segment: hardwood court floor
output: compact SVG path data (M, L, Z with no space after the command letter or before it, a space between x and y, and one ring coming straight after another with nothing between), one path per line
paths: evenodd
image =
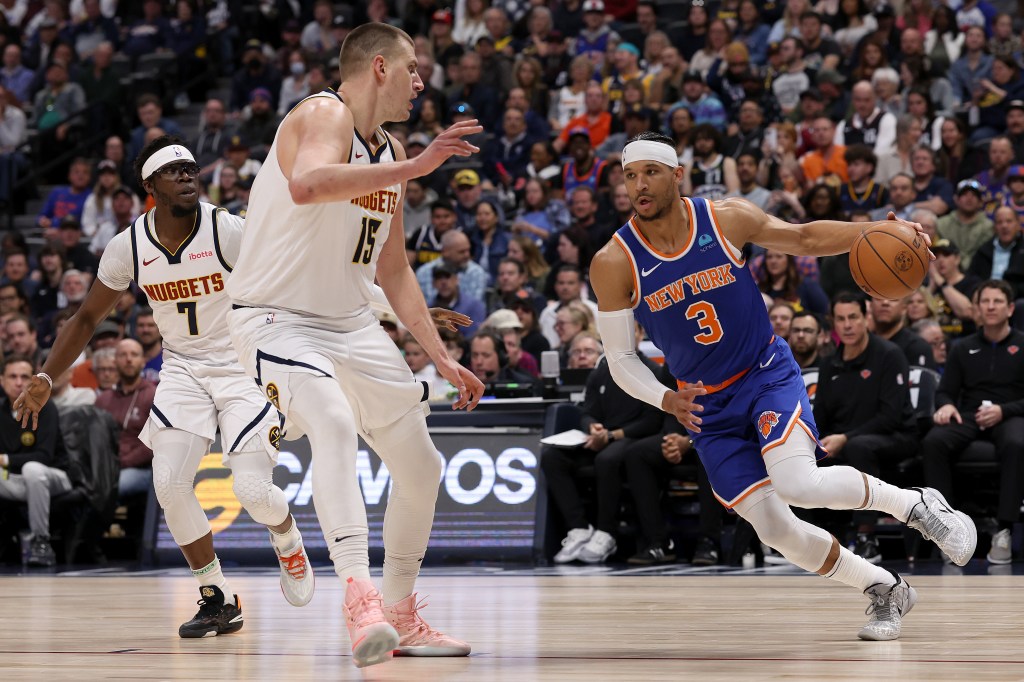
M361 671L353 667L340 613L341 585L329 569L322 568L314 601L302 610L287 606L273 577L231 577L233 587L242 595L246 624L239 634L201 640L179 640L175 628L194 613L197 591L190 577L0 577L0 680L274 680L280 682L311 680L454 680L526 682L532 680L918 680L1024 680L1024 648L1021 624L1024 612L1024 576L912 576L921 599L904 624L904 638L894 642L860 642L856 637L867 601L851 589L811 576L702 576L666 577L585 576L528 576L424 577L419 586L431 603L425 613L432 623L472 642L475 654L464 659L399 659Z

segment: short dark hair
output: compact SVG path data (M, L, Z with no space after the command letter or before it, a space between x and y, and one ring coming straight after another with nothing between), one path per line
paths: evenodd
M811 18L816 19L819 23L823 23L823 19L822 15L817 12L813 10L806 10L801 13L799 19L801 22L806 19Z
M4 374L8 366L12 364L21 362L29 364L33 372L35 369L35 365L31 358L24 355L12 354L0 359L0 374Z
M147 178L142 178L142 170L145 163L152 155L161 149L173 145L186 146L186 142L179 137L170 135L163 135L154 139L144 146L135 160L133 166L136 178L140 186Z
M583 276L582 270L579 266L571 264L563 264L559 266L556 272L556 280L558 274L565 272L572 272L576 274L582 282Z
M847 147L844 156L847 166L855 161L863 161L869 164L873 169L877 167L877 157L871 148L866 145L860 144L855 144Z
M705 123L695 126L691 131L690 136L691 142L695 143L697 139L703 137L712 140L715 152L720 152L723 144L723 138L720 131L710 124Z
M403 41L414 47L413 39L402 29L384 23L372 22L357 27L349 33L341 47L339 58L339 68L342 80L364 68L378 54L388 59L395 56L397 46Z
M831 302L830 311L834 316L834 309L837 304L857 304L865 317L867 313L867 307L866 298L864 295L848 291L841 291L834 296Z
M661 133L654 131L644 131L631 138L627 142L627 144L638 141L650 141L663 143L675 149L675 142L669 137Z
M510 263L515 264L518 270L520 275L525 275L526 271L525 264L521 261L514 258L506 257L499 260L499 265Z
M806 309L795 312L795 313L790 323L795 323L797 319L804 318L810 318L814 320L817 327L820 332L823 327L820 317L815 312Z
M1006 297L1007 303L1013 304L1015 298L1013 288L1005 280L999 279L990 279L983 282L976 287L972 298L975 303L980 300L982 290L987 289L995 289L1001 291Z
M31 317L21 314L14 314L6 322L6 324L20 321L26 324L30 332L35 333L37 329L35 322Z
M136 315L136 319L143 317L154 317L154 310L150 307L146 306L139 309Z
M136 101L136 109L137 109L149 104L154 104L162 109L162 103L159 97L151 93L147 93L138 97Z

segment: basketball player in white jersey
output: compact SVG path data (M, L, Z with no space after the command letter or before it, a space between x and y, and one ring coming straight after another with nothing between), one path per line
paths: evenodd
M314 500L336 572L346 585L344 611L357 667L382 663L393 655L447 656L468 655L469 645L432 629L422 620L413 590L430 534L442 465L428 433L424 414L428 388L415 381L401 354L370 313L371 287L376 278L398 316L435 363L440 374L460 391L454 408L474 407L483 391L481 382L446 353L405 255L401 205L405 181L428 174L453 155L467 156L479 150L461 138L483 131L473 120L457 124L440 134L420 156L407 161L404 149L380 127L385 122L406 120L421 85L411 38L403 30L372 22L353 29L340 50L340 90L317 93L300 102L283 120L251 193L239 260L227 287L235 306L227 321L242 363L286 416L290 438L300 429L309 436L314 459ZM383 588L379 592L370 580L365 511L356 474L357 431L389 467L392 484L383 530L385 549Z
M164 363L149 419L139 438L154 452L152 481L168 527L200 584L200 609L194 618L179 627L183 639L236 632L244 624L239 600L229 588L214 550L211 527L193 489L197 469L220 427L226 463L232 469L234 493L254 521L268 526L272 543L281 565L281 589L291 605L304 606L313 596L314 576L284 493L271 482L281 434L281 417L241 366L230 340L225 319L231 304L224 287L238 252L244 220L198 199L198 165L180 139L163 136L145 146L134 165L144 187L155 198L156 206L111 240L100 261L97 277L82 306L60 332L44 366L15 404L24 424L31 418L35 428L38 413L50 395L51 377L60 376L85 347L98 323L104 320L133 280L146 292L163 340Z

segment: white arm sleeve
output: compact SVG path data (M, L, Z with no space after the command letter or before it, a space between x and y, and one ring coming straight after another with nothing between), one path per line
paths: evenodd
M130 227L113 237L105 248L97 269L97 277L102 284L115 291L123 291L127 289L134 277L134 267L133 256L130 239L130 232L135 226Z
M609 312L599 311L597 315L597 324L613 379L625 392L637 399L662 409L662 402L668 389L660 383L654 374L640 359L636 351L634 313L629 309Z

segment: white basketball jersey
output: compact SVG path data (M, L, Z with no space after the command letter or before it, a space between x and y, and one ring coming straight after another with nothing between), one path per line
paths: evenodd
M231 343L226 321L232 303L226 292L226 284L241 238L243 220L221 208L200 202L194 229L174 253L158 242L154 225L155 209L143 214L127 229L114 237L102 255L97 276L103 284L114 290L125 290L134 279L147 295L166 350L206 364L223 364L237 361L237 354Z
M402 209L401 184L396 184L350 201L301 205L294 203L277 158L277 137L255 181L250 196L240 254L228 286L231 299L242 305L283 309L319 316L346 318L365 313L374 297L372 290L379 253L388 236L393 215ZM376 151L355 131L348 163L355 165L393 162L395 158L391 141L379 127L375 133ZM339 97L336 93L327 91L311 97Z

